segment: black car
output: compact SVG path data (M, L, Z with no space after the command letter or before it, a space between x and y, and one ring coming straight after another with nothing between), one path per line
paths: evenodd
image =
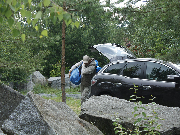
M168 63L164 63L161 61L151 58L137 58L129 51L124 47L108 43L106 44L101 44L92 46L100 52L104 54L111 62L103 67L91 80L91 91L90 96L108 95L128 100L132 99L136 99L136 101L140 100L144 103L155 102L159 104L171 107L180 107L180 87L179 83L180 73L180 68L175 64Z

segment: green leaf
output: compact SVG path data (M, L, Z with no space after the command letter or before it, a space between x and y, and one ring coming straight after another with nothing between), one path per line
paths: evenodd
M155 127L151 127L151 130L155 130Z
M31 23L31 19L28 18L27 21L29 25Z
M136 107L135 105L134 110L137 111L137 106Z
M35 19L37 19L41 18L42 13L43 12L39 11L38 12L36 15Z
M12 11L10 10L8 10L5 14L5 15L8 19L12 14Z
M143 118L138 118L137 120L139 123L142 119Z
M145 131L149 131L149 129L147 128L142 129Z
M7 4L11 5L12 0L6 0Z
M145 118L146 117L146 113L144 112L142 112L142 114Z
M48 36L48 34L47 30L44 30L40 33L44 36Z
M20 33L21 32L17 29L13 29L12 33L13 35L13 37L17 37Z
M66 25L69 26L69 25L72 21L72 19L68 20L69 21L65 20Z
M65 21L69 21L67 20L71 19L71 15L69 13L65 13L64 15L63 13L63 18Z
M21 6L24 11L24 5L22 4Z
M74 22L72 22L71 24L72 30L74 27Z
M13 11L15 12L15 9L11 4L10 7L12 10Z
M139 101L140 106L142 103L142 101Z
M134 123L134 125L136 125L138 121L136 120Z
M21 29L21 24L22 23L18 22L16 24L18 27L18 29Z
M50 13L51 13L55 12L55 8L53 7L48 8L50 9Z
M33 27L34 27L38 20L39 19L34 19L32 22Z
M42 7L43 3L41 1L38 6L40 9Z
M38 26L35 26L36 31L38 31Z
M134 117L138 116L140 114L134 114Z
M0 23L4 22L3 21L3 18L1 16L0 18Z
M61 22L63 18L63 14L62 14L58 15L59 22L60 20Z
M25 38L25 34L23 34L22 33L21 38L24 44Z
M58 17L54 16L52 21L55 26L57 19L57 18Z
M50 2L50 0L43 0L43 3L45 7L48 6L49 6Z
M144 126L149 127L151 125L147 124L144 124Z
M31 17L31 12L30 11L26 11L25 14L26 17L29 18Z
M12 18L10 18L7 20L10 27L13 25L14 21Z
M25 10L21 9L20 11L23 18L27 15L25 15Z
M28 0L28 3L31 4L31 1L33 0Z
M116 135L118 132L118 130L116 130L115 133Z
M16 0L13 0L12 3L13 6L16 6L17 2Z
M143 107L139 107L141 108L145 110L147 109Z
M78 28L80 24L80 22L76 21L75 24L76 27Z

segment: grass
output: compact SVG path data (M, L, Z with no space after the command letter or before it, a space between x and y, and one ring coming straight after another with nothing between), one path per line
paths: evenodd
M55 94L58 96L56 97L43 97L45 96L41 97L48 100L50 99L53 100L57 102L62 102L62 91L58 89L54 89L48 86L35 85L35 86L32 92L35 94L43 93L50 94ZM81 99L75 99L70 97L66 97L66 104L78 115L80 114L81 108ZM78 87L76 88L66 89L66 91L65 89L66 93L73 94L80 94L80 88ZM26 95L27 93L27 91L22 91L21 94Z

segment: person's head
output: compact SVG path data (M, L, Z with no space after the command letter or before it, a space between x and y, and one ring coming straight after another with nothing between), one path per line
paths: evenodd
M83 57L83 62L85 65L86 67L88 65L90 61L90 57L86 55L84 56Z

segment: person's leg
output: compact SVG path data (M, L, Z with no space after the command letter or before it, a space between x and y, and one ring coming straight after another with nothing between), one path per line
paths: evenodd
M81 95L81 97L84 89L84 85L83 87L82 82L80 86Z
M89 87L84 87L84 89L81 95L81 106L82 104L82 103L86 101L89 97L90 90Z

